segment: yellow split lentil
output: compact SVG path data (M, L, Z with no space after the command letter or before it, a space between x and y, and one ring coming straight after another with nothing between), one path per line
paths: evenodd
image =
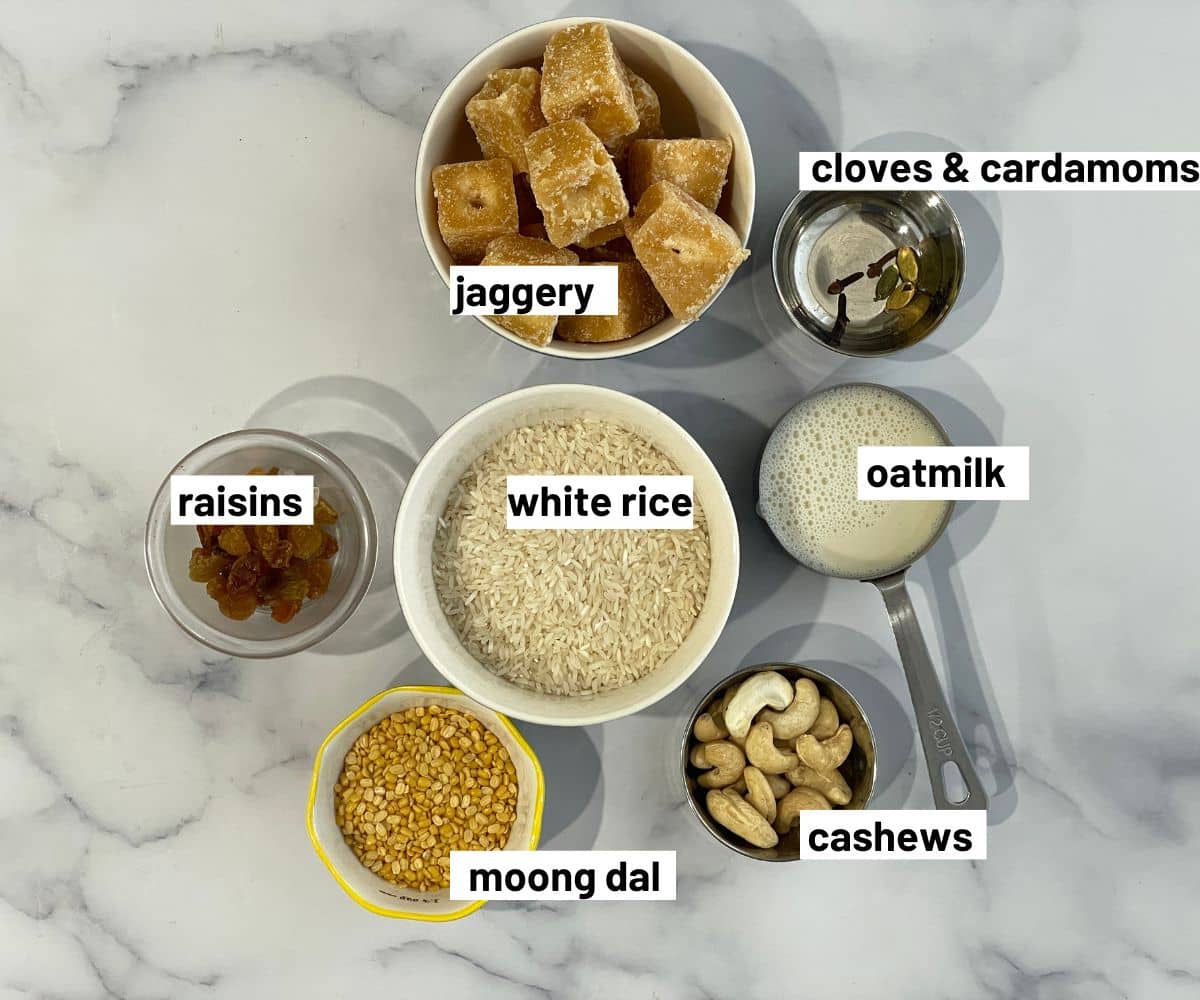
M509 752L493 733L472 715L450 708L431 704L392 713L361 734L348 752L334 790L335 817L348 846L365 866L389 882L415 890L429 892L449 887L449 851L503 849L516 817L518 780Z

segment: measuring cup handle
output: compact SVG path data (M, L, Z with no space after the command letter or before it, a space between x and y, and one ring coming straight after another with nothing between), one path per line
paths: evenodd
M917 726L932 785L936 809L982 809L987 807L987 798L953 717L947 707L945 696L929 654L905 584L904 572L873 581L883 596L899 650L917 720ZM949 798L945 764L957 766L966 794L959 802Z

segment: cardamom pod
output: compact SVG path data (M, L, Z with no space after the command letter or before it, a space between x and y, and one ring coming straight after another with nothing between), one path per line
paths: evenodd
M907 281L890 294L885 305L886 310L890 312L896 312L908 305L915 295L915 285Z
M899 270L895 265L889 264L883 271L878 280L875 289L874 297L877 302L888 298L896 288L900 280Z

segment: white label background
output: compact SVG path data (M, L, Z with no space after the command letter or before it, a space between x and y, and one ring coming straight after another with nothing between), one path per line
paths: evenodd
M481 306L469 305L465 302L465 290L473 284L489 286L509 286L507 315L595 315L612 316L618 313L618 269L615 265L563 266L472 266L452 266L449 296L451 314L458 308L460 287L464 294L462 309L457 315L497 315L489 295L488 304ZM548 306L541 306L533 299L530 311L519 313L512 300L511 287L517 285L537 287L545 284L557 290L562 285L578 285L591 286L592 292L585 311L577 314L579 300L572 286L565 306L558 301ZM465 280L462 287L456 281L460 275Z
M1028 446L859 446L857 454L858 500L890 499L895 500L941 499L946 500L1029 500L1029 450ZM955 466L963 468L966 457L992 458L994 465L1003 465L1002 477L1005 487L943 487L893 486L889 484L874 486L868 481L867 472L871 466L880 465L890 470L892 466L902 465L911 468L914 461L919 459L926 465Z
M676 899L676 851L497 851L452 851L450 855L450 877L449 898L456 901L477 899L504 900L647 901ZM572 876L571 889L559 891L523 889L519 890L502 889L497 892L472 892L470 885L470 869L499 870L502 876L509 871L529 872L538 870L550 873L556 869L567 870ZM635 868L650 871L653 862L659 862L659 891L613 892L607 886L606 875L616 869L622 861L626 864L627 872ZM579 890L574 888L574 873L582 870L594 871L594 894L585 900L579 899Z
M315 491L313 475L172 475L170 479L171 525L232 524L246 525L287 524L312 524ZM288 494L295 494L300 497L301 513L295 516L282 515L278 517L220 514L204 517L190 512L185 516L179 516L179 499L181 494L206 494L216 498L218 486L224 485L226 502L232 493L248 497L251 484L257 488L257 496L278 495L281 499ZM194 500L189 502L189 508L194 508Z
M1126 161L1137 161L1143 165L1144 176L1146 161L1200 161L1200 152L1071 152L1065 151L1001 152L961 152L960 170L965 170L969 180L958 182L947 181L944 177L946 154L956 150L911 152L842 152L843 178L834 181L832 167L836 151L799 152L799 186L801 190L850 191L906 191L951 190L974 191L992 190L1040 192L1125 191L1200 191L1200 182L1098 181L1091 183L1046 182L1036 170L1032 181L984 181L982 168L985 161L994 160L1003 165L1006 161L1049 160L1060 152L1064 167L1068 160L1113 160L1122 165ZM879 182L870 174L870 164L913 163L924 159L931 166L932 178L926 181L893 179L889 170ZM852 181L844 176L845 167L853 159L867 164L866 177L860 181ZM820 173L832 179L824 181L817 179L813 171L821 161L829 164L828 174L823 166Z
M800 813L800 859L807 860L851 861L856 860L985 860L987 856L987 811L980 809L963 810L805 810ZM813 831L860 830L874 830L877 822L897 835L902 830L915 830L920 843L920 830L969 830L972 848L968 851L955 851L951 835L947 851L927 850L922 846L914 850L870 851L852 850L848 851L814 850L809 843Z
M509 475L507 479L505 503L506 527L510 530L561 529L574 530L597 529L692 529L693 513L683 516L669 512L664 515L637 515L635 507L629 516L624 516L622 500L625 494L637 494L640 486L646 486L647 496L660 494L672 497L681 493L693 498L693 476L609 476L597 475L541 476ZM585 515L530 515L514 516L509 495L539 495L543 486L560 495L564 486L569 484L573 490L584 489L589 497L602 494L608 497L610 512L607 516Z

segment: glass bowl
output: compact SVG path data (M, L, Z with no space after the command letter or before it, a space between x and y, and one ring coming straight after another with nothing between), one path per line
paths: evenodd
M247 658L269 658L300 652L329 636L348 619L366 593L375 566L377 541L374 516L364 489L348 467L331 452L308 438L278 430L248 429L221 435L199 446L180 461L165 478L152 503L146 524L145 557L151 585L161 606L181 628L199 642L228 655ZM246 620L236 621L223 616L203 585L188 578L190 551L199 544L196 527L170 524L170 476L177 474L245 474L254 466L277 467L296 474L312 476L321 496L338 511L338 521L325 527L339 542L328 590L322 597L304 602L292 621L280 625L263 606Z

